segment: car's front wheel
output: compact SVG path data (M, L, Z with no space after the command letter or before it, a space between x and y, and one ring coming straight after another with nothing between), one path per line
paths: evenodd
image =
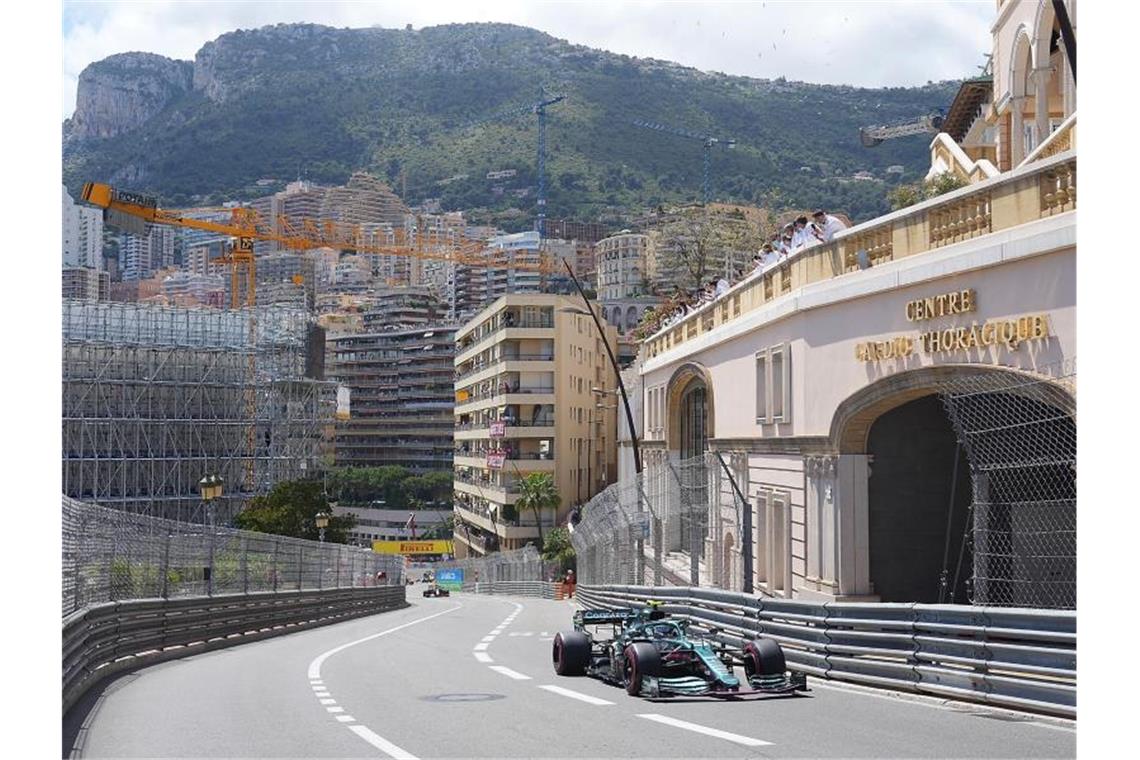
M637 696L641 694L645 676L659 676L661 669L660 656L655 646L647 642L635 642L626 647L623 658L624 670L623 674L626 691L632 696Z
M742 651L746 677L750 679L755 676L783 675L786 669L785 657L781 647L775 640L767 638L758 638L745 643Z

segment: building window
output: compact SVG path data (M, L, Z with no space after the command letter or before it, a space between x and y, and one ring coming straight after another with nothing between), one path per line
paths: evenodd
M768 374L767 370L768 362L767 350L756 354L756 418L758 423L764 423L769 422L768 409Z
M756 354L756 417L759 424L789 422L791 416L790 379L790 346L787 342L770 347Z
M772 398L770 419L774 422L785 422L786 400L786 367L787 363L784 348L781 346L770 349L770 359L772 378Z

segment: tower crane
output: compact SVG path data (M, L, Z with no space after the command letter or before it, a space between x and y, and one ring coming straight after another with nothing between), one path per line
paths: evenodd
M735 139L725 139L706 134L701 134L678 128L646 121L634 120L633 124L640 127L701 141L704 147L703 158L703 171L702 194L703 203L707 205L711 197L710 171L711 159L711 151L715 146L720 145L727 149L734 149L736 145Z
M524 114L536 114L538 118L539 134L537 153L537 171L536 228L541 238L545 236L546 197L545 174L546 150L546 108L565 100L565 95L561 94L548 96L544 86L540 86L538 100L532 104L506 110L484 119L472 123L468 127L476 127L490 122L509 118Z
M885 140L920 134L933 134L939 132L944 120L944 115L939 109L928 114L917 118L895 122L883 125L873 125L860 128L859 132L861 141L864 147L875 147Z
M290 250L305 250L324 247L367 254L401 256L481 267L493 267L532 270L547 274L556 270L555 263L542 258L539 262L515 262L508 252L488 249L483 241L469 239L457 234L428 230L419 218L411 233L401 229L393 230L391 243L382 245L366 243L360 226L327 220L298 219L278 215L276 227L250 207L228 208L232 218L224 222L198 219L175 210L160 209L154 197L114 188L106 184L87 182L80 197L84 202L103 209L105 223L139 235L145 234L146 224L160 224L208 231L231 237L235 240L227 253L211 262L229 264L231 271L231 308L256 305L256 260L253 250L254 241L273 241Z

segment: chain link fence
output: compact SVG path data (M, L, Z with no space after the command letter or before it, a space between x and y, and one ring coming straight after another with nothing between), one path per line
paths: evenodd
M559 563L544 561L535 546L527 546L521 549L492 553L485 556L445 561L433 565L433 569L459 569L463 571L464 583L464 590L473 589L476 582L489 583L508 581L541 581L558 580L555 576Z
M293 590L313 590L403 584L402 557L376 554L370 550L226 528L207 526L139 515L82 502L65 496L62 500L62 532L63 566L62 611L64 616L88 606L112 601L148 598L169 598Z
M972 496L962 555L969 551L973 576L966 589L970 602L977 605L1072 609L1076 607L1076 461L1075 362L1069 362L1038 378L1015 373L983 373L959 376L948 382L943 401L970 465ZM963 571L965 555L956 562L956 574Z
M742 552L741 538L750 534L750 511L741 495L746 487L747 461L740 455L720 455L709 452L680 462L663 459L648 462L635 480L614 483L590 500L582 509L582 519L574 528L571 538L576 553L581 584L632 584L702 586L744 591L745 563L751 552Z

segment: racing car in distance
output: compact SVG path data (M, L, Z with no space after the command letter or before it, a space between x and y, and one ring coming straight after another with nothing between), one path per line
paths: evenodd
M428 587L424 589L423 594L424 597L449 597L450 594L448 589L438 586L436 583L432 582Z
M689 621L682 618L669 618L660 609L659 603L651 603L646 609L622 608L576 611L573 620L574 630L558 632L553 639L553 661L555 672L563 676L588 675L625 688L630 696L657 697L698 696L733 698L752 696L789 696L807 689L806 674L787 672L783 651L777 642L766 637L748 641L740 648L733 648L716 640L688 632ZM747 690L733 673L737 664L743 668ZM611 626L608 639L589 629L601 626Z

